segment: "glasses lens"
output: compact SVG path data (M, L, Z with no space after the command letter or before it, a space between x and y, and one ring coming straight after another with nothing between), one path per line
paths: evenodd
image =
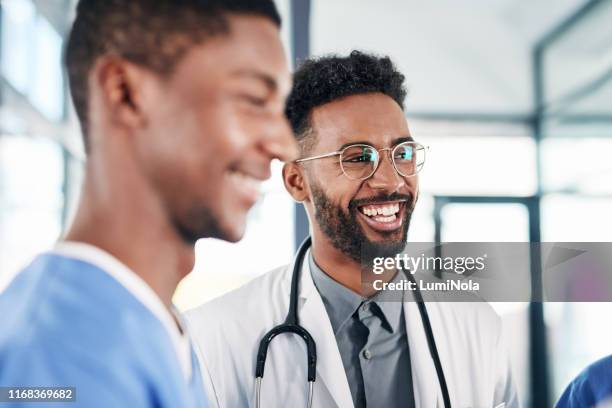
M364 145L356 145L345 148L340 157L342 169L347 177L353 179L363 179L368 177L375 171L378 160L378 152L372 147Z
M393 158L395 166L398 172L404 176L410 176L414 175L420 171L424 164L425 158L425 147L419 144L412 142L407 142L397 145L393 151Z

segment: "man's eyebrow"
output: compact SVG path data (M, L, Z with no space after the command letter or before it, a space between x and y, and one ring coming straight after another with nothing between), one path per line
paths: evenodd
M238 77L242 77L255 79L260 81L264 83L267 88L272 92L276 91L278 87L277 81L271 76L263 72L251 69L240 69L242 70L237 70L230 73L231 76Z
M372 144L370 142L366 141L352 141L344 144L337 149L339 151L349 146L356 145L365 145L372 146Z
M372 143L368 141L352 141L344 144L337 149L339 151L349 146L356 145L360 145L358 144L372 146L374 147ZM393 140L390 147L393 147L401 143L406 142L414 142L414 140L412 136L404 136Z
M391 146L395 146L401 143L408 142L414 142L414 138L411 136L405 136L396 139L392 142Z

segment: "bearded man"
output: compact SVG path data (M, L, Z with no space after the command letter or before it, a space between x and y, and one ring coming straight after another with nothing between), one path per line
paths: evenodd
M372 256L393 256L404 249L411 217L419 193L418 172L423 167L425 149L410 133L404 111L404 77L388 59L355 51L346 57L331 56L305 61L294 75L294 84L286 109L300 148L301 158L283 167L284 186L295 200L304 204L309 219L312 246L297 265L297 319L287 319L295 263L265 274L248 284L188 313L196 341L202 350L202 363L208 375L205 383L211 407L252 407L259 398L266 407L308 406L306 347L300 335L267 336L273 338L268 347L264 381L255 380L259 343L269 330L282 323L297 323L309 332L316 344L317 363L312 407L418 407L457 406L486 407L519 406L502 340L500 319L486 302L426 303L432 336L428 336L415 301L382 301L380 292L373 292L362 275ZM392 282L403 278L394 271L383 278ZM437 344L438 358L433 361L430 338Z

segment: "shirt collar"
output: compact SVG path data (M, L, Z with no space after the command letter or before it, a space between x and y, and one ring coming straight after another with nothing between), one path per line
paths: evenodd
M344 324L358 308L364 299L359 295L334 280L318 267L311 253L308 259L313 282L319 293L327 310L334 333L337 333Z
M186 379L190 379L192 374L191 353L191 347L184 323L178 311L173 307L170 312L159 297L145 281L123 263L107 252L97 247L85 243L70 241L59 241L50 253L83 261L93 265L107 273L117 281L148 309L162 324L168 333L177 354L181 368Z
M401 327L401 322L403 306L403 302L398 300L385 300L381 292L377 293L372 298L366 299L337 282L321 269L316 263L311 252L308 258L311 273L313 281L323 301L327 311L335 334L339 333L338 332L345 323L363 303L374 303L380 314L379 317L383 322L383 327L393 333ZM397 273L391 281L396 283L402 280L401 274Z
M379 292L371 298L371 301L376 303L380 310L386 322L385 328L391 332L394 332L400 328L402 322L403 300L396 299L393 297L387 300L381 291ZM390 282L397 283L403 279L402 273L398 272Z

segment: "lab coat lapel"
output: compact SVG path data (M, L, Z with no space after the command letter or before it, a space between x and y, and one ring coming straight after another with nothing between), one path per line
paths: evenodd
M408 299L404 304L404 312L407 335L409 344L414 395L416 407L426 408L443 406L443 400L439 383L434 363L429 350L426 336L417 303L412 299ZM434 302L426 305L434 327L433 316L433 309L437 307ZM438 333L434 329L434 336ZM407 292L405 296L411 296Z
M300 323L310 332L316 342L317 360L317 382L322 381L339 407L353 407L351 394L341 358L331 324L321 297L314 285L310 272L308 259L309 253L307 253L303 262L300 280L300 294L301 306L299 314Z

